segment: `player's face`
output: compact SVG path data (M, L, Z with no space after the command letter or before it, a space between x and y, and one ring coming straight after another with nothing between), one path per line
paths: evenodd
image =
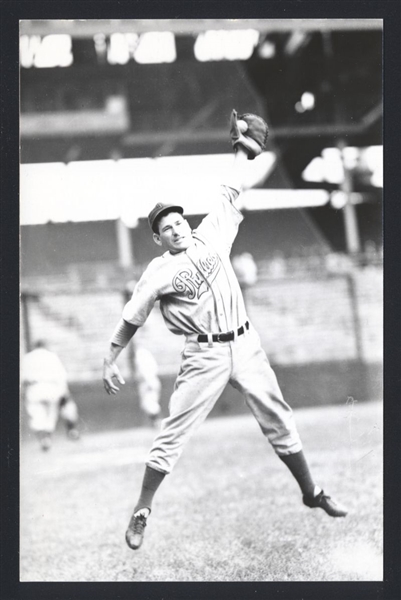
M161 218L158 224L159 234L154 234L154 241L165 249L170 251L170 253L175 254L184 251L194 242L191 233L191 229L186 219L179 213L171 212Z

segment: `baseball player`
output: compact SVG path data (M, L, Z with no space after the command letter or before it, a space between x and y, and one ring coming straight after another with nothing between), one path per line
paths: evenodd
M185 337L181 365L169 406L169 416L162 420L160 432L156 436L147 459L141 490L126 532L126 543L134 550L141 546L155 493L166 475L172 471L190 437L205 419L228 383L240 391L264 434L281 460L285 463L300 486L304 504L312 508L320 507L331 517L343 517L348 513L315 484L304 455L291 408L284 400L275 375L261 346L260 340L247 315L240 287L230 261L230 251L243 217L235 205L241 190L241 174L247 161L255 159L265 148L269 128L261 117L249 114L238 117L234 109L231 114L230 133L235 155L232 177L217 192L213 210L204 218L198 228L192 232L180 206L157 203L148 218L155 242L165 253L151 261L135 288L131 298L124 308L121 319L112 336L108 354L104 360L103 383L108 394L116 394L119 390L117 383L124 384L115 360L137 330L144 324L156 301L160 301L160 309L166 325L171 332Z
M59 417L63 420L67 429L67 434L70 439L75 440L79 439L79 432L77 428L78 416L77 406L69 391L66 371L58 356L47 349L44 340L38 340L32 351L25 354L21 362L21 386L29 421L29 427L36 434L42 450L46 451L50 449L52 442L52 436L55 430Z
M152 353L148 350L135 344L133 351L133 362L135 370L135 377L136 381L140 408L148 417L153 427L157 427L159 423L161 410L160 400L161 390L161 383L158 374L158 365Z

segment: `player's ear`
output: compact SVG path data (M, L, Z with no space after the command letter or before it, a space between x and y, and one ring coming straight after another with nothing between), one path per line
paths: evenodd
M159 235L155 233L153 233L153 239L156 244L160 246L162 245L162 243Z

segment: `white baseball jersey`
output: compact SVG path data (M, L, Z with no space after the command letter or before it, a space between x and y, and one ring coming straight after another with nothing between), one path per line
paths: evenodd
M135 350L135 367L140 406L144 412L151 416L155 416L159 414L161 410L160 402L161 386L161 382L158 375L158 364L151 352L144 348L138 347Z
M204 218L199 226L192 234L194 242L187 250L176 254L165 253L151 261L135 288L131 299L126 305L123 311L124 320L137 326L143 326L156 301L160 300L160 309L168 329L174 333L187 335L195 333L224 332L236 329L246 322L246 311L241 291L230 261L229 254L243 216L232 203L238 197L239 191L227 186L221 186L216 202L216 208Z
M26 397L29 402L42 401L47 401L57 403L64 394L68 392L67 375L66 371L60 360L56 354L44 348L36 348L24 356L21 362L21 380L28 384L26 392Z
M26 384L25 393L25 404L29 420L30 430L46 432L50 434L54 432L60 415L66 420L72 422L78 419L77 407L74 401L70 398L60 411L59 403L62 397L68 395L68 389L67 372L56 354L44 348L36 348L24 356L21 362L21 381Z
M140 347L135 347L135 361L136 375L137 379L145 381L151 382L158 378L158 365L152 353L148 350L144 348Z

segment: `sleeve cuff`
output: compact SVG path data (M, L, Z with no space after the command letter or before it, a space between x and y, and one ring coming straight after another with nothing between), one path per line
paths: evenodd
M121 318L114 331L110 340L110 343L123 347L126 347L129 342L132 338L138 328L137 326L129 323L122 318Z

